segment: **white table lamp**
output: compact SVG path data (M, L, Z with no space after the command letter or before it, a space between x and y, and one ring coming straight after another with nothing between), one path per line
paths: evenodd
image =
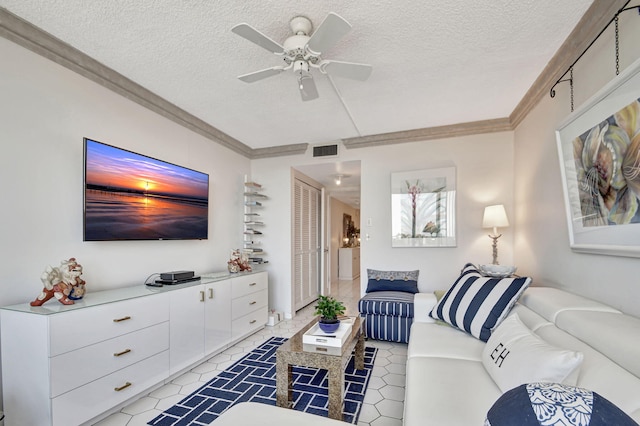
M485 207L483 219L483 228L493 228L493 234L488 235L493 241L492 245L493 251L493 264L498 265L498 258L497 241L502 235L497 233L497 228L502 227L508 227L509 224L504 205L500 204L501 205L494 205Z

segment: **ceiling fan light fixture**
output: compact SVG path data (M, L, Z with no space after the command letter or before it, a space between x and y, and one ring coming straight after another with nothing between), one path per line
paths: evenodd
M307 61L303 60L296 60L294 63L293 68L294 72L300 76L301 77L303 77L310 74L309 71L309 64Z
M335 181L336 185L341 185L342 179L342 175L337 175Z

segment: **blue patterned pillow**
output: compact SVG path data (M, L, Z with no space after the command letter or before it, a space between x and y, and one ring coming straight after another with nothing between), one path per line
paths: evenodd
M557 383L531 383L521 385L504 393L493 405L489 410L485 422L485 426L553 426L557 425L576 426L639 426L634 420L612 403L595 392L585 389Z
M367 293L380 291L396 291L412 293L417 293L419 292L417 284L419 270L409 271L382 271L367 269L368 283L366 291Z
M466 264L459 277L441 300L439 300L429 315L434 319L441 320L455 327L465 331L477 338L486 342L490 336L492 331L507 315L522 293L530 284L531 278L527 277L499 278L484 277L470 264Z

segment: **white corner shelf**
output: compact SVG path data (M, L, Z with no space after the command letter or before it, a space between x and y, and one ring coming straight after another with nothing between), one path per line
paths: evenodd
M263 207L263 201L269 198L262 192L263 188L261 184L251 181L245 176L244 190L243 194L244 200L244 217L243 222L244 226L243 235L243 252L248 255L250 264L261 264L265 262L265 252L262 246L261 238L264 232L255 228L258 227L262 228L265 224L261 219L260 211Z

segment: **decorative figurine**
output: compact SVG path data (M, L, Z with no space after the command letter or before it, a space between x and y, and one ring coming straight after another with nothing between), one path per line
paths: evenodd
M250 272L252 270L249 264L248 259L248 255L242 252L238 249L234 249L231 253L231 257L228 262L228 268L229 272L234 273L240 272L245 270Z
M41 277L44 287L41 293L35 300L30 303L31 306L40 306L50 299L54 297L61 303L67 305L74 304L74 300L79 300L85 295L85 281L80 278L83 270L82 266L77 262L75 258L70 259L61 261L60 267L55 267L47 266Z

